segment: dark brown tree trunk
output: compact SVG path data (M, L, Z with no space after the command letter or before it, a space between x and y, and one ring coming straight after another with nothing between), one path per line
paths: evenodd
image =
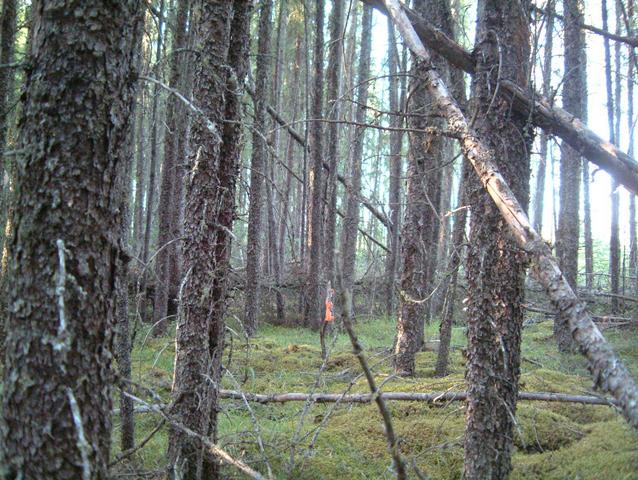
M520 348L524 297L525 255L518 248L498 209L476 181L470 186L471 228L467 265L468 291L467 314L467 330L468 342L466 380L468 384L468 399L466 420L464 476L469 479L504 479L511 470L512 440L520 371ZM529 193L529 155L530 139L523 136L528 118L513 113L509 101L494 97L492 87L504 77L525 88L528 79L529 41L528 3L485 0L479 2L476 50L478 54L477 72L473 84L476 132L494 153L494 158L503 176L521 202L523 209L527 208Z
M194 118L191 134L192 150L187 181L183 251L185 276L177 328L175 369L173 391L174 413L184 425L215 442L217 433L218 383L221 377L221 361L225 324L227 281L231 244L231 231L235 212L235 183L238 174L241 124L240 96L243 90L243 82L248 68L249 20L252 3L248 0L224 0L203 2L198 0L192 4L195 33L195 48L200 54L194 70L194 100L204 114ZM171 476L186 479L217 478L217 465L203 459L202 447L176 429L170 433L169 459Z
M536 177L536 182L534 200L534 229L541 234L543 225L543 217L547 162L549 150L548 145L548 135L543 131L540 136L540 153L539 164ZM545 9L547 13L545 29L545 39L543 61L543 82L542 93L545 98L551 98L552 59L554 27L554 0L548 0Z
M579 153L565 143L561 147L559 224L556 239L556 250L562 273L575 291L578 283L579 214L580 202L581 157ZM584 34L578 26L583 20L583 5L581 0L564 0L563 7L565 14L564 30L565 40L565 76L563 84L563 109L580 118L586 109L586 96L582 94L586 86L586 68L584 52ZM556 316L554 323L554 333L560 352L572 349L571 333L564 317Z
M628 97L627 104L627 126L629 134L629 142L628 153L633 159L634 153L635 130L634 127L634 93L634 68L636 61L636 56L633 48L629 48L627 68L627 93ZM638 250L636 226L636 196L629 192L629 266L630 276L636 277L638 264ZM627 35L633 35L634 8L634 4L633 0L629 0L627 5L628 19L629 25ZM634 291L638 290L638 277L633 281Z
M271 63L272 0L260 1L259 34L255 84L254 105L255 118L253 126L252 147L250 174L250 198L246 255L246 277L244 325L245 332L248 336L252 336L256 333L260 303L261 262L263 241L262 222L264 199L263 185L266 174L268 147L265 137L268 119L266 109L266 105L270 89Z
M362 162L365 132L365 127L358 126L355 130L355 134L352 151L349 180L349 189L347 193L345 218L343 222L342 245L343 264L342 269L342 281L343 297L349 304L343 308L352 314L353 290L356 265L357 238L359 221L359 197L361 188ZM372 26L372 7L365 5L363 9L363 14L361 28L361 45L357 77L358 84L356 102L357 106L355 120L359 125L366 122L366 110L368 98L368 79L370 72L370 66Z
M333 122L328 125L327 134L326 156L329 167L326 180L327 206L325 220L325 249L324 266L327 280L335 286L335 260L337 201L337 176L339 137L341 125L336 122L340 119L340 101L342 72L343 42L344 2L334 2L329 22L330 36L328 66L326 74L327 86L327 118Z
M312 161L312 167L308 180L311 196L310 211L308 215L309 221L307 236L308 244L309 265L303 317L304 325L314 328L319 329L323 320L323 313L322 298L324 277L323 266L323 246L324 242L323 229L323 145L323 101L324 79L323 65L325 0L316 0L315 4L316 8L314 50L314 78L312 90L312 96L311 121L309 126L308 139Z
M403 135L402 131L395 131L390 134L389 175L389 217L392 228L388 230L387 241L390 250L386 258L387 297L386 304L386 314L390 316L394 315L396 306L397 274L399 261L400 245L401 192L402 176L402 159L401 154ZM399 95L399 81L398 77L399 57L394 28L392 21L388 17L388 65L389 75L388 84L389 106L391 113L389 124L391 128L400 128L404 120L400 117Z
M133 100L133 56L142 8L141 1L108 2L92 0L55 2L35 1L32 8L37 28L34 35L24 101L21 141L26 153L16 171L15 229L11 242L9 301L13 306L8 315L2 415L2 466L6 478L106 478L111 434L112 383L114 378L111 366L113 333L115 324L115 296L125 257L119 237L122 227L121 175L127 162L128 123Z
M0 202L0 212L4 211L4 153L7 141L9 107L13 96L15 69L10 67L0 68L0 160ZM2 6L2 11L0 21L0 65L8 65L13 63L15 45L17 22L17 15L16 0L4 0ZM0 235L4 235L1 231Z
M174 96L167 99L166 130L164 141L164 159L162 169L158 215L159 219L158 232L158 252L155 260L156 284L154 300L153 321L156 335L162 335L166 333L169 311L169 302L175 304L179 286L171 282L175 280L170 273L170 266L177 251L175 231L172 225L179 216L181 200L175 187L182 180L181 175L182 169L177 165L181 160L180 156L184 151L183 138L179 137L182 131L180 127L185 121L182 102ZM189 0L179 0L175 17L170 74L170 87L179 90L183 89L184 73L186 66L186 56L184 50L186 46L186 29L189 6Z
M446 140L435 133L417 133L413 131L409 133L407 205L401 240L402 258L401 290L395 347L395 371L401 375L414 375L415 355L423 346L424 322L429 316L430 295L433 288L433 282L440 222L438 211L441 193L441 168L446 152ZM420 60L415 58L409 104L409 126L414 130L438 129L443 125L442 119L429 115L432 101L423 83L424 74ZM448 33L452 32L452 22L448 0L421 0L415 5L418 12L433 19L433 23ZM449 80L449 69L446 62L436 55L437 68L444 78Z
M136 257L141 258L143 246L144 228L144 205L145 179L146 163L145 152L144 129L145 103L145 86L141 84L138 99L139 105L136 109L135 128L136 153L135 162L136 173L135 174L135 201L133 238L135 247ZM140 54L143 60L143 45Z

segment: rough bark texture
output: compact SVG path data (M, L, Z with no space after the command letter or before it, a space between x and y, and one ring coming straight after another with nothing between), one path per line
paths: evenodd
M388 316L394 315L396 306L397 274L400 258L400 237L402 166L401 150L403 138L403 132L395 131L390 134L390 154L388 159L389 165L389 195L388 206L390 211L389 216L391 228L388 228L387 242L389 249L386 259L386 277L388 282L387 291L386 312ZM398 70L399 64L399 55L392 20L388 18L389 45L388 50L388 66L389 74L388 85L389 107L392 113L389 122L391 128L400 128L404 120L400 115Z
M352 149L349 188L347 192L347 200L346 212L343 224L342 249L343 255L342 280L343 297L350 302L346 310L353 314L352 302L356 265L357 238L359 219L359 196L361 188L362 162L365 132L365 127L356 127ZM359 124L365 123L368 94L368 79L370 72L372 13L372 8L364 5L361 27L361 46L357 76L358 80L355 121Z
M439 230L439 209L441 190L441 166L448 150L445 138L435 133L423 133L411 131L409 135L406 212L401 239L402 263L400 298L395 347L395 371L401 375L414 375L416 352L423 346L424 323L429 316L429 300L432 291ZM443 125L442 119L431 115L431 100L425 84L423 67L419 59L415 56L410 89L411 93L407 107L410 115L408 123L412 130L438 129ZM452 35L452 22L449 5L446 0L422 0L416 3L416 10L422 14L427 13L435 24ZM434 62L444 78L449 81L449 69L443 59L437 56Z
M119 239L122 217L122 201L119 177L126 162L129 114L133 99L134 74L132 61L137 22L141 19L142 6L140 1L37 1L32 5L36 29L26 84L21 140L26 152L17 167L14 233L11 242L8 330L4 379L0 451L1 475L10 478L106 478L110 444L113 373L111 367L116 285L122 272L124 254Z
M229 263L231 243L230 232L235 214L234 199L240 149L240 101L247 65L250 2L225 0L211 1L196 0L192 6L197 49L201 52L194 73L194 100L205 115L194 118L191 137L192 150L186 187L184 258L185 277L177 328L175 368L173 390L174 413L182 424L201 435L209 436L215 443L217 430L217 383L220 379L226 304L226 279ZM217 478L217 465L204 461L201 446L178 430L172 430L170 436L169 460L171 476L184 479Z
M581 158L578 152L564 142L561 149L560 178L560 204L558 230L556 236L556 252L561 270L573 289L577 289L578 277L579 221L580 200ZM581 119L586 108L587 96L582 94L586 89L586 59L584 55L585 40L584 34L578 26L583 21L584 9L582 0L564 0L563 7L565 14L564 30L565 44L565 74L563 84L563 109ZM570 332L565 318L558 316L554 322L554 334L560 351L570 350L572 344Z
M310 188L311 201L307 234L309 263L306 294L304 306L304 325L314 328L319 329L323 320L322 296L324 275L322 258L324 254L323 247L324 242L323 229L323 208L322 204L323 192L323 125L321 121L323 117L323 100L324 78L323 65L325 0L316 0L316 10L314 48L312 99L311 116L312 120L308 128L308 140L312 162L312 167L309 173L308 184Z
M534 227L536 231L542 232L545 189L546 177L546 170L549 150L548 147L548 137L545 132L541 132L540 139L540 153L539 164L536 176L536 182L534 200ZM546 18L545 33L545 40L543 58L543 80L542 93L545 98L551 98L552 56L554 28L554 0L549 0L545 8L548 13Z
M428 86L442 115L446 117L449 131L458 137L464 157L471 163L483 186L494 202L521 248L533 258L532 273L543 287L554 309L569 318L569 323L573 338L588 361L588 366L592 374L595 387L611 394L617 402L624 416L634 429L638 431L638 385L613 349L595 325L583 302L579 300L560 272L556 258L552 256L548 246L533 228L525 212L494 162L494 155L470 127L465 117L456 103L450 96L435 70L431 69L427 72ZM385 0L385 4L412 50L426 60L430 60L430 54L425 48L397 0Z
M497 479L506 478L511 469L512 440L520 371L520 346L523 315L525 264L525 254L518 249L506 223L493 202L475 181L470 186L471 222L467 266L468 290L467 315L467 332L468 340L466 380L468 384L468 398L466 422L464 474L466 478ZM525 137L527 118L512 113L510 103L501 98L494 98L491 86L497 75L523 86L527 84L529 45L528 5L526 1L501 2L494 0L481 0L479 4L479 18L477 32L477 72L473 84L477 133L493 153L496 164L525 210L529 195L529 138Z
M0 208L4 207L4 195L3 191L4 183L4 162L3 155L5 150L7 138L8 126L8 112L14 86L15 68L0 68L0 159L3 159L0 163ZM16 0L3 0L2 11L0 21L0 65L7 65L13 62L14 55L17 21L17 16Z
M339 97L341 93L341 84L342 74L341 69L343 53L343 30L344 14L343 10L344 2L334 2L330 18L330 41L328 67L326 74L327 86L327 116L333 123L328 124L326 152L327 160L329 167L326 183L327 200L328 204L325 219L325 249L324 266L326 273L326 279L335 286L335 263L337 192L337 175L339 136L339 132L341 125L337 122L340 118L340 106Z
M262 230L262 221L264 201L264 179L266 172L268 149L265 136L267 125L266 103L268 98L271 72L271 64L272 0L264 0L260 5L258 50L256 64L254 102L254 113L255 117L253 126L252 147L250 170L250 198L247 242L246 251L246 291L244 322L244 328L247 335L252 337L256 332L260 302L260 289L262 245L264 238Z
M178 217L181 201L176 185L182 182L182 170L179 166L184 149L184 139L180 135L183 131L179 125L185 123L182 102L174 96L170 96L167 100L166 127L164 142L164 159L162 169L158 215L158 251L155 261L156 283L153 314L156 335L164 335L168 321L167 315L176 313L174 308L169 313L169 301L174 306L177 299L179 285L172 282L176 280L170 273L170 265L177 253L175 230L172 226ZM186 67L186 54L182 51L186 46L187 24L189 5L189 0L179 0L175 16L170 73L170 87L179 90L183 89L184 71Z

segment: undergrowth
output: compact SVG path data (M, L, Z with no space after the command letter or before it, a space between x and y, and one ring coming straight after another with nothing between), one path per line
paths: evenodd
M380 417L374 405L347 405L290 403L282 404L250 404L251 412L242 401L223 400L219 419L220 445L265 475L271 470L274 478L317 479L347 478L360 479L394 478ZM616 411L610 407L548 402L519 402L514 436L513 479L638 479L638 445L636 436ZM222 387L256 393L313 392L368 392L345 333L334 334L334 347L322 369L318 334L307 329L262 325L256 338L247 341L236 334L241 329L231 322L224 363L229 372L224 379ZM464 404L459 402L430 405L414 402L389 402L394 424L401 443L401 450L414 474L413 464L433 479L460 479L463 461ZM454 328L450 361L450 375L444 378L434 378L435 351L418 353L416 377L407 379L392 376L390 349L394 334L394 320L381 318L359 321L355 326L377 379L385 391L465 391L463 349L465 342L463 328ZM521 390L592 394L585 361L579 354L559 354L552 341L552 322L543 322L524 328ZM174 349L173 341L168 338L153 339L142 330L133 354L133 381L151 387L167 402L170 397ZM142 470L159 475L165 467L168 431L165 426L141 450L117 468L122 471ZM605 332L634 374L638 373L638 348L633 340L638 332L625 330ZM138 441L146 437L160 420L155 414L137 414L136 435ZM429 325L426 334L433 344L437 337L438 325ZM224 478L240 478L234 470L224 469ZM114 446L118 444L119 429L116 422ZM258 435L262 438L263 452L258 446Z

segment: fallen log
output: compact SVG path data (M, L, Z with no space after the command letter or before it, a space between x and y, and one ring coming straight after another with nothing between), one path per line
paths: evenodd
M499 91L511 98L513 109L519 114L529 117L535 125L560 138L590 161L609 173L617 181L634 194L638 194L638 163L631 157L592 131L577 118L560 108L552 105L538 93L528 91L509 81L501 80L499 84ZM400 8L402 13L411 24L418 40L443 57L452 65L470 74L475 74L476 64L474 56L409 8L401 4ZM387 15L388 11L382 0L361 0Z
M265 404L270 403L304 402L309 401L317 403L370 403L376 399L375 395L370 393L349 394L321 393L310 394L304 393L256 394L230 390L220 390L220 397L226 399L234 399L241 400L245 397L247 401ZM420 393L414 392L382 392L377 395L387 401L414 401L432 404L463 401L467 399L467 392L445 392ZM538 401L587 404L594 405L616 405L615 401L604 398L588 395L577 395L548 392L519 392L518 399L528 401Z
M448 129L458 134L461 150L476 172L481 183L496 205L518 244L530 257L532 274L545 290L553 307L569 326L573 338L588 361L588 366L593 378L595 387L612 395L617 401L624 416L634 429L638 431L638 385L614 350L594 323L584 303L580 301L562 274L557 261L548 246L534 229L519 202L493 161L493 154L485 145L470 126L433 66L430 54L419 38L398 0L385 0L385 4L393 21L397 26L408 47L421 58L425 69L425 86L441 116L447 120Z

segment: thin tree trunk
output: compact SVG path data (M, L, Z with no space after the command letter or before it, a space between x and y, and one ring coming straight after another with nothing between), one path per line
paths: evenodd
M9 112L13 94L15 74L15 68L0 68L0 212L4 213L5 202L4 183L4 154L7 142ZM8 65L13 63L15 46L17 23L17 9L16 0L4 0L2 6L2 11L0 21L0 65ZM1 231L0 235L5 235Z
M627 93L628 97L627 104L627 126L629 134L628 155L633 158L634 154L634 143L635 139L634 134L634 97L633 93L634 89L634 68L636 61L636 56L633 48L629 48L627 70ZM636 196L629 191L629 250L629 268L631 276L637 276L638 258L638 248L636 230ZM628 0L627 10L628 12L628 30L627 35L633 35L634 7L634 0ZM635 291L638 291L638 277L633 283Z
M245 297L244 328L247 335L252 336L256 333L260 303L261 261L263 247L262 220L263 215L264 195L263 188L267 162L268 148L265 136L267 125L267 118L266 105L270 87L271 65L270 54L272 30L272 0L260 1L259 32L254 102L255 119L253 125L252 148L250 174L250 198L247 242L246 251L246 284Z
M170 274L170 264L177 251L175 232L171 227L175 217L179 217L180 198L174 196L176 183L181 181L180 175L181 170L177 165L183 145L183 139L179 137L180 131L178 124L185 121L184 116L179 115L182 106L180 100L172 96L167 100L166 129L164 144L164 159L162 169L158 215L159 219L158 232L158 252L155 259L156 283L153 314L154 333L159 336L165 334L167 326L168 307L170 297L174 305L177 295L178 285L171 283L173 279ZM180 0L175 18L175 26L173 39L170 78L170 87L180 90L183 86L183 73L186 67L184 50L186 46L186 28L188 16L189 0Z
M346 214L343 222L342 245L342 283L343 297L349 304L343 308L352 314L353 290L356 265L357 238L359 219L359 196L361 188L362 161L365 133L365 127L358 126L355 131L355 136L352 148L349 187L347 194ZM355 121L359 124L365 123L368 97L368 78L370 74L372 23L372 8L364 5L361 29L361 45L357 77L358 82L356 104L357 104Z
M193 4L195 47L199 54L194 73L194 102L201 108L203 116L195 117L191 131L192 152L190 156L190 170L187 183L183 250L185 274L177 331L175 368L173 390L173 412L183 425L215 442L217 434L218 383L221 377L221 359L224 341L227 282L231 244L231 230L235 213L235 188L241 147L240 102L244 79L248 68L249 20L252 1L219 0ZM187 479L218 478L217 465L204 459L201 445L174 428L170 433L169 450L170 477Z
M335 248L336 242L337 176L339 137L340 126L337 122L340 118L340 101L342 72L343 42L344 2L334 2L330 17L330 41L328 67L326 72L327 88L327 118L333 122L328 125L327 134L326 156L329 167L326 181L327 207L325 221L325 249L324 266L327 280L335 286Z
M556 234L556 250L559 263L568 283L576 290L578 285L579 214L580 202L581 155L564 142L561 151L560 178L560 205L558 230ZM586 108L586 96L582 94L586 88L586 68L584 52L585 45L584 34L578 27L584 16L582 0L563 0L565 19L564 25L565 33L565 76L563 84L563 109L581 118ZM572 347L572 340L568 325L563 317L557 316L554 322L554 333L559 351L569 351Z
M390 134L390 153L388 158L390 179L389 180L389 216L391 224L387 237L390 250L386 258L387 297L386 302L386 314L390 316L395 314L397 282L397 273L400 257L400 234L402 166L401 148L404 134L400 131L395 131ZM390 18L388 18L388 67L389 73L388 86L389 106L391 113L389 124L392 129L401 127L403 120L400 115L398 70L399 66L399 57L395 34L394 26Z
M445 138L435 133L417 133L413 131L409 132L407 204L405 219L401 238L402 264L400 302L394 351L395 355L394 364L395 372L406 377L414 374L416 353L421 349L424 339L424 322L429 319L430 294L433 289L434 270L436 263L437 242L440 223L438 210L441 193L441 167L445 160L446 151ZM413 130L439 129L443 124L441 118L432 118L427 115L430 110L431 99L423 82L424 74L421 61L415 57L410 89L411 93L408 108L410 114L409 125ZM422 0L416 3L416 11L432 18L435 25L452 34L452 22L449 4L444 0ZM449 80L449 69L443 59L437 56L435 62L443 77Z
M155 202L156 178L158 157L157 153L158 133L158 126L159 120L158 115L160 90L158 84L154 83L152 90L151 128L149 172L148 183L146 191L146 203L144 235L142 250L142 266L143 270L140 281L140 312L143 322L147 318L146 295L146 290L148 278L148 271L150 267L148 264L150 253L154 206ZM158 29L155 50L155 54L153 74L156 79L160 79L163 37L164 33L164 10L165 0L160 0L159 11Z
M323 189L323 122L323 101L324 79L323 65L324 33L324 18L325 0L315 0L316 9L314 49L314 56L313 60L314 74L311 115L312 120L309 126L309 144L311 151L312 169L308 178L311 192L311 202L309 216L309 230L307 234L308 244L309 264L306 295L304 309L304 324L315 329L319 329L323 320L322 295L324 278L323 265L324 245L322 205Z
M0 463L7 478L106 478L110 446L113 373L111 365L115 313L113 301L126 257L118 238L122 228L121 176L125 171L130 112L133 103L134 49L143 7L140 2L75 1L51 2L35 1L32 8L37 28L34 33L23 108L21 142L26 154L16 171L15 232L11 241L9 300L13 306L7 317L6 362L4 372Z
M138 105L135 123L136 158L135 159L136 168L135 181L135 200L134 223L134 236L135 254L140 259L143 249L144 225L144 200L146 188L145 179L146 164L145 153L144 130L145 102L145 87L142 83L138 97ZM142 47L141 57L144 58L143 47Z
M543 131L540 136L540 153L539 164L536 177L536 183L534 200L534 227L538 232L542 232L545 189L546 177L546 170L548 154L548 135ZM553 42L554 28L554 0L548 0L545 8L548 13L546 17L544 53L543 60L543 83L542 92L544 97L548 98L552 97L551 87Z
M619 208L619 195L618 191L619 185L616 181L612 181L611 188L611 223L610 228L610 272L611 293L617 296L620 292L620 255ZM608 90L608 110L611 111L610 124L610 132L613 132L610 139L610 142L620 145L620 103L621 99L620 66L620 47L617 42L615 45L615 91L612 97L611 89ZM609 88L611 85L611 59L609 55L609 42L606 38L605 50L606 58L606 76L609 75L610 79ZM612 314L618 314L620 309L618 297L611 297L611 308ZM620 30L620 6L618 0L616 2L616 30L618 34ZM605 24L607 20L606 0L603 0L602 4L605 11L603 18L603 25L606 30Z

